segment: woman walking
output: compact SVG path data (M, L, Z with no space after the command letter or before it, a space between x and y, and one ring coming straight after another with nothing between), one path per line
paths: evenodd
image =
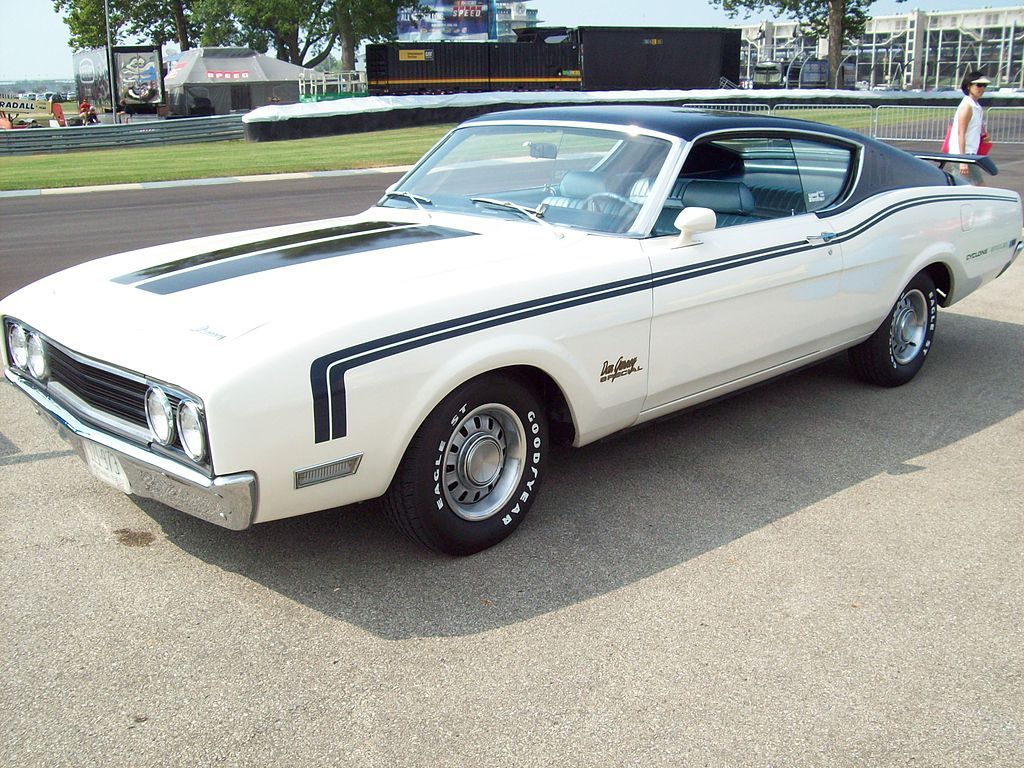
M958 107L949 134L949 153L976 155L982 142L987 142L988 138L983 126L983 111L979 101L990 81L981 71L975 69L967 72L961 84L961 89L965 95ZM983 185L981 172L976 165L960 164L959 169L960 176L968 177L972 184Z

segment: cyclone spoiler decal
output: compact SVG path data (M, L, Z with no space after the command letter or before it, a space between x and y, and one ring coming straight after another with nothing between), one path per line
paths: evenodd
M310 381L313 404L314 441L320 443L345 437L347 433L345 375L348 370L419 347L505 324L578 306L743 267L820 247L802 239L665 270L491 309L376 339L322 356L313 361L310 368ZM955 192L905 200L880 211L837 235L829 245L837 246L862 235L880 222L905 209L945 202L985 199L1013 203L1015 199L1001 195L962 195Z

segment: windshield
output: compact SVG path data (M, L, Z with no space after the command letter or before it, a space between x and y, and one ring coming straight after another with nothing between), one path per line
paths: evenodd
M447 211L508 218L529 218L604 233L619 233L629 230L644 201L647 190L660 171L672 145L667 140L611 130L541 125L477 125L458 129L381 202L381 206Z

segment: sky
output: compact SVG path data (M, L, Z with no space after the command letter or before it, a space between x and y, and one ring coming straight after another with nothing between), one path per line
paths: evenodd
M67 44L68 31L59 14L54 11L52 0L0 0L0 28L3 32L0 48L0 82L25 79L72 79L71 49ZM529 6L538 10L539 16L546 24L565 26L588 25L627 26L725 26L768 18L768 14L761 14L748 20L738 17L734 20L729 19L722 10L697 0L642 0L638 2L595 2L591 0L527 0ZM871 8L873 15L904 13L916 7L926 10L957 10L977 7L977 0L912 0L898 5L894 0L878 0ZM980 4L986 8L1024 5L1024 0L989 0Z

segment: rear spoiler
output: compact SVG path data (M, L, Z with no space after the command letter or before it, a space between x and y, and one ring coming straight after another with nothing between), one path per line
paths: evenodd
M937 152L933 153L925 152L913 152L914 156L923 160L934 161L943 164L947 163L968 164L976 165L992 176L998 175L998 170L991 157L982 155L968 155L948 154Z

